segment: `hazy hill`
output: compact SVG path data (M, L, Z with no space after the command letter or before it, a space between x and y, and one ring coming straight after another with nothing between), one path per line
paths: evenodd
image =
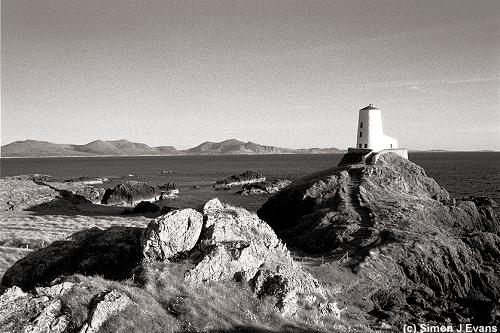
M305 154L338 153L342 151L335 148L327 148L293 149L262 145L252 142L243 142L235 139L231 139L220 142L205 142L195 147L184 150L178 150L172 146L167 146L151 147L143 143L132 142L122 139L121 140L109 141L96 140L83 145L67 144L57 144L49 142L32 140L18 141L2 146L1 157L38 157L61 156L127 156L150 155L222 155L245 154Z
M340 153L341 150L334 148L328 148L322 149L318 148L300 149L294 149L277 147L258 144L250 141L246 143L235 139L231 139L216 143L207 141L193 148L185 150L186 153L191 154L211 155L222 154L220 155L227 154L308 154L313 153L317 154L326 153Z
M66 144L57 144L44 141L27 140L23 141L16 141L1 147L1 157L28 157L51 156L84 156L89 155L84 152L75 151L72 147L72 145Z

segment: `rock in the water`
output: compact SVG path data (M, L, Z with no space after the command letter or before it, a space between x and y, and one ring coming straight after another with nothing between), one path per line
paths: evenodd
M160 212L160 207L155 204L152 203L147 201L142 201L134 207L130 213L131 214L154 214Z
M178 197L179 191L175 185L175 183L171 182L173 183L167 183L163 185L159 186L160 191L161 191L159 200L162 200L176 198Z
M264 194L268 194L275 193L281 190L287 186L292 182L286 179L277 179L271 182L263 182L248 184L243 185L241 191L237 192L243 195Z
M150 222L148 226L144 231L141 238L142 250L144 257L151 261L162 260L167 260L179 253L191 250L196 245L202 229L203 222L203 218L202 214L192 209L185 209L181 210L176 210L156 218Z
M427 316L433 316L435 322L443 323L450 318L446 312L459 313L470 320L492 320L484 317L485 312L479 310L478 304L494 304L500 297L500 263L492 258L500 249L500 223L494 215L490 200L475 198L463 200L451 200L447 191L426 175L423 169L406 159L391 153L381 155L375 164L347 164L311 175L293 183L268 200L258 212L259 216L273 227L286 242L304 251L321 254L328 254L333 259L348 258L348 263L362 280L378 282L366 282L364 288L380 289L379 295L390 295L390 299L398 301L386 301L388 296L371 298L380 311L391 313L391 323L398 325ZM433 291L415 304L410 304L413 290L420 288ZM453 304L459 301L466 300L456 309ZM459 319L449 319L456 324Z
M224 179L219 180L212 186L216 190L225 190L229 189L234 186L259 182L263 182L267 179L262 175L252 171L246 171L238 175L234 175Z
M132 303L132 302L128 296L113 289L114 290L107 291L97 296L94 303L95 307L91 309L90 317L87 323L81 328L80 333L97 333L104 322L110 317L121 311L128 305Z
M94 177L87 176L83 176L81 177L73 178L65 180L64 182L69 183L73 182L77 182L89 185L103 184L103 183L108 181L108 178Z
M29 289L39 285L47 284L62 275L69 275L77 273L85 275L100 275L109 279L124 279L129 277L132 271L141 261L140 235L143 229L128 227L113 227L106 230L94 228L78 232L70 236L67 240L54 242L47 247L31 253L17 262L7 270L3 277L1 287L6 288L13 286L18 286L24 289Z
M142 201L155 201L159 200L162 191L159 187L151 186L144 182L136 181L128 181L119 185L118 185L112 189L107 189L104 194L102 201L102 204L111 205L116 205L133 206Z

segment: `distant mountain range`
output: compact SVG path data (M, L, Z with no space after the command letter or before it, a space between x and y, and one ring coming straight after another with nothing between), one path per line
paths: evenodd
M32 140L16 141L1 147L1 157L39 157L84 156L128 156L151 155L236 155L246 154L248 155L267 154L324 154L339 153L346 152L335 148L321 148L293 149L262 145L251 142L243 142L238 140L232 139L219 142L205 142L195 147L184 150L178 150L172 146L167 146L151 147L145 144L132 142L122 139L123 140L108 141L96 140L84 145L66 144L59 144L43 141Z

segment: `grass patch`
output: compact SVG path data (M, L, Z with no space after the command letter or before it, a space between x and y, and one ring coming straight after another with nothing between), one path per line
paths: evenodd
M298 314L291 317L283 317L274 308L276 301L273 297L258 299L247 284L233 281L215 282L204 284L189 284L184 281L184 274L193 265L181 263L155 263L147 266L132 279L120 282L107 280L97 276L89 277L78 275L73 276L67 279L80 285L68 293L60 297L67 312L72 318L77 328L85 323L89 315L88 305L96 294L106 290L115 289L125 294L132 300L132 304L116 315L108 319L99 332L272 332L319 332L332 331L336 320L322 316L316 306L309 306L301 301Z

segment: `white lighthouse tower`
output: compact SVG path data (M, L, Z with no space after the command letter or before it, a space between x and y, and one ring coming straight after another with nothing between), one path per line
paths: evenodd
M394 149L398 148L398 141L395 139L384 134L382 124L381 110L375 107L371 103L368 106L359 110L359 114L356 149L369 149L375 152L379 152L385 149Z

